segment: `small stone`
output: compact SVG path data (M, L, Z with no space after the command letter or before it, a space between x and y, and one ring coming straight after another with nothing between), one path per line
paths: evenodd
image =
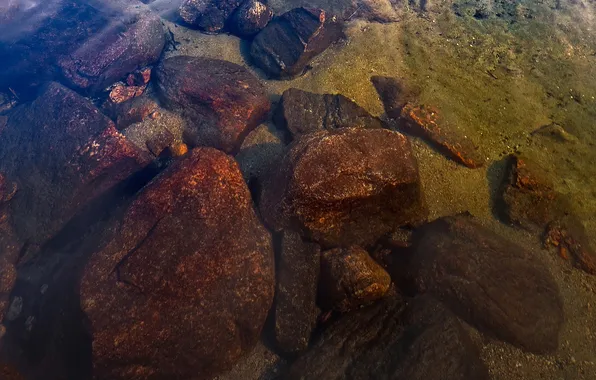
M186 144L182 143L178 143L171 145L169 148L170 155L173 157L181 157L188 153L188 147Z
M333 43L343 37L342 25L338 18L321 9L295 8L272 20L255 38L252 43L250 53L253 62L269 76L277 79L294 77L303 73L312 59L324 51Z
M141 96L144 92L146 87L144 86L129 86L119 83L114 86L111 90L109 94L109 98L112 103L117 104L122 103L131 99L137 97Z
M128 86L144 86L148 84L151 78L151 74L152 70L151 67L145 67L134 72L128 75L126 82Z
M348 248L337 248L323 252L321 258L320 302L324 309L328 310L332 309L341 312L346 312L371 303L383 297L389 289L391 282L390 276L379 264L375 262L365 250L356 246Z
M274 230L293 229L329 248L340 246L359 245L365 247L372 245L382 236L400 226L409 224L425 218L427 212L422 197L417 162L412 152L409 140L402 134L384 129L343 128L333 131L323 131L304 135L295 141L275 171L265 182L259 205L264 221Z
M470 139L465 136L462 137L457 135L454 130L444 123L440 118L440 114L438 110L431 107L422 106L418 106L408 103L403 108L401 112L400 125L400 129L410 134L423 138L449 158L469 168L478 168L484 165L484 156L480 154L478 148Z
M184 0L179 10L182 20L188 24L202 31L210 33L215 33L222 32L226 25L227 20L240 5L243 0Z
M561 296L556 282L548 270L539 260L538 256L482 226L469 215L460 215L439 219L420 228L414 234L414 250L409 267L410 276L417 291L430 294L443 302L456 314L480 330L532 353L544 354L555 351L558 346L559 334L564 318Z
M284 92L275 113L274 119L279 128L285 128L291 132L293 137L296 138L305 133L351 127L368 128L383 128L383 124L378 118L374 117L356 103L342 95L322 94L316 94L294 88L290 88Z
M156 157L160 155L167 148L174 143L175 137L173 134L166 129L163 129L151 137L146 143L148 150Z
M320 264L320 248L317 244L304 242L297 232L284 231L281 240L281 245L277 273L277 286L274 309L275 313L275 338L277 347L286 353L299 353L308 347L311 335L316 325L319 311L316 305L317 291L317 286L319 282Z
M246 0L235 11L228 22L228 27L232 33L242 38L249 38L255 35L265 28L271 20L273 16L273 12L267 5L260 1L256 0Z

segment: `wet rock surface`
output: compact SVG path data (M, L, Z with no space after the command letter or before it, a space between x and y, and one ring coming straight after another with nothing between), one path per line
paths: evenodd
M166 106L179 111L190 121L184 133L186 142L194 146L210 146L229 152L237 151L246 135L266 117L270 109L270 103L264 88L257 78L241 66L225 61L203 58L177 56L164 60L157 70L158 87Z
M427 297L414 299L403 312L404 302L397 294L392 294L382 301L370 307L351 312L327 328L312 349L292 364L286 378L291 379L368 379L373 378L396 379L488 379L488 373L479 356L478 350L467 335L457 318L436 301Z
M559 289L552 276L536 255L483 227L468 214L440 219L420 228L414 235L414 252L410 268L410 275L418 291L431 294L445 303L453 312L481 330L528 351L536 353L554 352L558 347L559 333L564 317Z
M214 33L220 32L224 30L227 20L240 5L243 0L185 0L180 7L179 11L181 19L188 24L205 32Z
M235 11L230 18L228 22L228 27L231 32L236 35L243 38L249 38L255 35L265 28L271 20L273 16L273 11L263 2L256 0L245 0Z
M276 110L274 120L279 127L288 129L295 139L303 134L325 130L331 131L337 129L349 127L372 128L383 128L383 123L354 102L340 94L317 94L292 88L285 91Z
M270 235L261 225L254 212L249 192L233 159L221 152L210 148L197 148L187 157L175 163L140 192L127 209L117 234L105 248L92 255L84 271L81 286L81 306L89 319L93 335L93 355L94 377L104 379L185 378L191 376L208 377L227 369L256 343L273 298L274 284L273 254Z
M261 69L271 78L291 78L303 73L311 60L326 49L334 42L343 37L342 24L338 18L321 9L297 8L287 12L271 21L267 27L254 38L250 49L250 53L253 63Z
M274 311L275 327L275 339L277 347L284 353L297 353L307 348L319 314L319 310L316 304L317 296L317 286L319 282L321 252L318 244L304 242L298 233L285 230L281 238L281 248L278 259L277 282Z
M397 227L424 218L425 210L421 197L417 165L407 138L399 133L381 129L344 128L333 132L323 131L306 135L294 142L276 171L266 183L260 203L261 213L267 225L276 230L290 228L296 230L328 247L355 244L366 246Z
M404 84L396 78L384 76L371 76L371 81L383 104L387 117L394 119L400 118L402 110L411 99L415 95L411 93L412 91L405 88Z
M389 275L379 264L375 262L365 250L360 247L354 246L347 248L337 248L323 252L321 256L321 277L319 302L324 309L345 312L373 303L384 296L389 290L391 283L391 279Z
M59 231L78 210L103 193L145 166L149 163L148 157L134 147L115 128L112 122L106 117L89 101L57 83L50 83L35 101L17 108L9 116L6 127L0 133L0 168L8 178L16 183L19 190L10 204L12 223L17 234L22 240L40 244Z
M16 184L9 181L0 172L0 340L4 334L4 328L3 323L4 313L8 306L9 302L9 296L14 286L17 277L16 264L18 260L22 246L23 245L16 236L10 222L9 207L9 203L16 193L17 189Z

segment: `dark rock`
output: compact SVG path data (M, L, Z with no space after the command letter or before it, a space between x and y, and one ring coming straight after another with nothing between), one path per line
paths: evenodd
M252 43L250 52L253 62L269 76L273 78L290 78L303 73L310 61L325 50L334 42L343 37L342 24L337 18L321 9L296 8L276 18L260 33L256 36Z
M337 311L344 312L372 303L383 297L388 292L391 282L390 276L379 264L374 261L364 249L356 246L348 248L337 248L323 252L321 256L321 274L319 302L325 310L333 309Z
M320 264L320 248L317 244L303 242L301 237L296 232L284 231L281 241L281 250L279 258L277 277L277 288L275 300L275 339L278 348L287 353L296 353L302 351L308 347L311 335L316 325L319 311L316 305L317 291L317 286L319 282Z
M467 214L440 219L418 229L414 237L415 252L410 265L410 274L418 291L427 292L443 301L458 315L480 329L516 346L535 353L547 353L557 349L559 332L563 321L562 303L557 284L544 265L539 262L539 258L530 252L485 228Z
M243 0L185 0L180 7L179 12L182 19L188 24L202 31L210 33L216 33L224 30L227 20L240 5Z
M149 67L145 67L140 69L139 69L132 73L127 76L126 82L128 86L143 86L148 84L151 78L152 69Z
M573 265L591 275L596 275L596 253L591 247L584 227L581 222L571 215L562 219L557 219L550 222L547 226L543 236L543 242L545 247L553 246L558 248L559 254L562 258L572 261Z
M487 371L479 356L478 350L467 335L457 318L434 300L424 297L414 300L402 313L403 301L394 293L383 300L372 306L349 313L326 329L318 342L304 355L294 362L285 378L290 379L327 379L331 380L348 379L360 380L373 379L418 380L426 379L441 380L484 380L489 378Z
M0 340L2 337L4 328L2 322L4 317L4 313L8 305L9 297L17 278L16 265L23 245L19 240L14 232L10 222L9 208L8 204L15 194L17 190L17 185L8 181L0 172Z
M286 151L285 138L284 134L273 126L263 124L250 132L244 140L238 153L235 157L246 181L250 188L257 191L253 196L258 196L266 178L272 173L282 160Z
M247 0L238 7L229 20L228 27L233 34L243 38L249 38L255 35L267 26L273 16L273 12L267 5L260 1L256 0Z
M70 86L93 93L103 90L114 82L125 78L127 74L138 68L154 63L158 59L165 44L165 33L159 17L149 12L146 8L138 7L139 3L127 4L115 1L100 2L55 0L51 2L41 2L34 8L36 12L35 19L25 28L20 25L14 25L11 29L20 30L0 41L0 87L11 86L17 90L58 78L64 79Z
M440 152L449 158L469 168L477 168L483 166L484 162L484 158L476 146L470 139L465 136L458 136L455 130L447 125L440 117L439 111L431 107L422 106L418 106L408 103L403 107L399 121L400 128L407 133L420 137L427 141Z
M79 48L57 61L62 73L70 85L93 93L100 91L117 81L125 78L127 74L147 65L155 63L159 58L165 45L165 32L159 16L147 11L138 11L133 5L123 10L120 19L116 21L112 18L108 28L84 42Z
M160 116L160 108L155 101L147 97L138 97L120 104L110 104L104 107L109 115L116 120L116 126L118 130L123 130L133 124L142 122L148 118L155 119Z
M322 94L311 93L294 88L290 88L284 92L275 114L275 122L279 127L286 128L291 132L294 138L306 133L350 127L373 128L383 128L382 122L351 100L342 95Z
M356 245L368 246L382 236L398 227L424 218L427 213L422 201L417 163L412 153L408 139L403 134L382 129L345 128L335 131L324 131L305 135L295 141L275 172L265 184L260 205L261 214L268 225L274 230L291 229L297 230L328 247Z
M149 163L149 158L133 146L115 128L112 122L86 99L56 83L50 83L32 103L20 106L11 113L6 126L0 135L0 168L12 181L16 182L19 190L10 204L13 227L21 240L36 244L41 243L58 232L69 219L83 206Z
M4 93L0 93L0 115L7 112L13 108L17 103L16 99L12 96ZM0 131L2 128L2 123L0 120ZM1 116L0 116L1 119L3 117Z
M254 211L249 191L233 158L215 149L197 147L187 157L175 162L141 191L126 211L116 236L105 248L93 254L84 271L80 289L82 308L92 325L94 375L96 379L206 378L231 368L232 364L256 345L273 298L275 285L273 255L270 235L260 223Z
M385 112L389 118L396 119L400 118L402 110L407 103L412 100L412 98L416 96L411 90L406 89L402 82L393 77L379 76L372 76L371 80L384 106Z
M234 365L233 369L228 372L218 376L212 380L215 380L278 380L278 376L282 369L286 366L286 362L262 343L259 343L251 352Z
M166 59L157 69L158 87L166 105L175 109L180 109L183 115L190 121L185 133L185 138L190 145L211 146L229 152L236 151L240 146L245 136L266 117L270 109L270 103L263 85L248 71L239 65L219 60L181 56Z

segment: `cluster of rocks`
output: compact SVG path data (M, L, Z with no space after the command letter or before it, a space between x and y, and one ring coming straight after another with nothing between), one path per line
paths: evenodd
M89 1L59 3L57 17L43 21L46 34L36 34L39 51L27 50L18 77L29 87L43 81L33 99L0 112L0 369L3 378L60 379L172 379L211 378L228 370L266 335L271 335L274 348L291 361L281 378L489 379L469 327L538 355L556 350L563 316L559 291L553 277L534 254L488 229L470 215L456 215L429 222L416 160L408 137L342 95L311 93L292 88L286 91L275 108L260 80L240 65L213 59L178 56L158 61L165 41L159 18L140 6L109 11ZM209 32L232 31L247 19L261 30L252 41L252 58L270 75L281 79L300 74L313 57L342 35L339 21L322 10L296 8L270 21L257 1L188 1L179 10L186 22ZM372 78L386 106L386 115L408 134L417 130L465 166L477 167L476 148L446 137L441 121L411 100L392 78ZM518 160L503 195L511 221L526 220L548 225L548 240L569 251L582 268L589 265L590 254L569 225L557 229L558 214L528 214L522 202L551 201L550 190L526 179ZM55 35L70 22L85 30L67 42ZM0 45L7 70L19 71L15 53ZM0 84L11 87L15 78L0 73ZM24 49L33 37L20 36L16 46ZM106 30L98 26L114 13L118 15ZM95 103L82 95L98 95Z

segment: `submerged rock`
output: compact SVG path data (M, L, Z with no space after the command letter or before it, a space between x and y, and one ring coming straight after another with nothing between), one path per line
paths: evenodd
M275 299L275 339L278 348L287 353L297 353L307 348L313 331L316 325L319 311L316 305L317 291L320 269L320 248L317 244L304 242L296 232L284 231L282 236L277 275L277 289Z
M414 95L397 78L384 76L372 76L371 80L383 104L387 117L394 119L400 118L402 110Z
M310 61L325 50L334 42L343 37L342 24L338 18L321 9L296 8L276 18L260 33L256 36L251 45L250 54L254 64L263 70L270 78L291 78L303 73Z
M423 219L427 213L422 201L418 168L407 137L399 133L381 129L344 128L336 131L324 131L308 134L295 141L275 172L265 184L260 204L261 213L266 223L275 231L288 228L296 230L328 247L345 246L355 244L365 246L372 244L383 235L402 225Z
M479 351L467 335L458 319L435 300L425 297L415 299L402 313L403 301L394 293L372 306L349 313L326 329L321 337L309 351L292 364L288 373L282 378L311 380L322 379L337 380L341 379L444 380L487 380L489 376L486 368L479 356Z
M94 376L99 379L125 379L209 377L226 370L257 343L264 322L272 302L275 284L273 255L270 235L260 223L254 211L249 191L233 158L212 148L196 148L186 157L176 162L141 191L126 211L117 235L106 247L93 254L84 271L81 286L81 306L92 324Z
M5 128L0 133L0 169L12 180L17 183L19 190L10 204L13 227L21 240L36 244L40 244L60 230L77 211L123 180L149 164L149 157L137 149L120 134L109 119L101 114L91 102L57 83L50 83L32 103L20 106L10 114Z
M228 21L228 27L231 32L236 35L243 38L249 38L255 35L267 26L273 16L272 10L263 2L256 0L245 0L235 11Z
M186 23L205 32L216 33L224 30L227 20L240 5L243 0L184 0L179 10L180 16Z
M410 265L410 275L418 291L428 293L445 302L453 312L478 328L514 345L534 353L546 353L555 351L558 347L559 333L564 317L559 289L553 277L535 255L480 225L471 216L460 215L439 219L418 229L414 236L414 251Z
M321 263L320 304L327 310L333 309L337 311L344 312L372 303L383 297L389 290L391 282L390 276L379 264L375 262L365 250L356 246L346 248L338 248L322 252Z
M356 103L342 95L322 94L316 94L294 88L290 88L284 92L275 114L275 121L278 126L289 130L294 138L298 137L302 134L325 130L332 130L349 127L374 128L382 128L383 124L378 118L374 117Z
M165 59L156 71L160 94L168 107L180 111L189 121L185 131L185 140L192 145L216 147L227 152L233 152L238 150L245 136L262 122L270 110L270 103L263 85L245 68L229 62L220 60L182 56Z
M10 222L9 208L8 204L15 194L17 190L16 184L9 181L0 173L0 339L2 338L4 329L3 324L4 313L7 308L10 294L16 281L17 276L16 267L15 267L19 257L22 245L14 232Z

